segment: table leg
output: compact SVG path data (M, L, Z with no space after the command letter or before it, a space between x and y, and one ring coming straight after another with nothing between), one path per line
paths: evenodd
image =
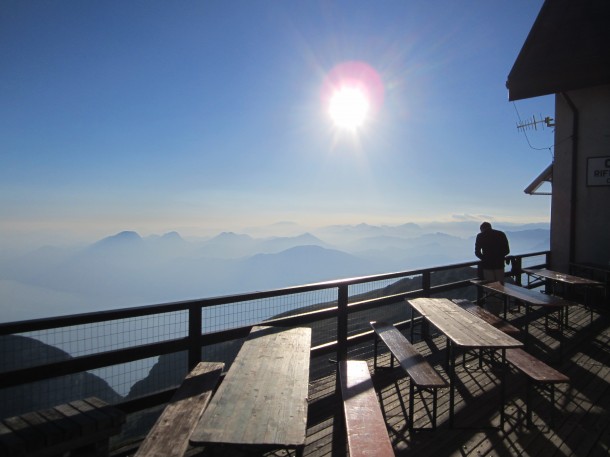
M453 348L451 343L448 339L447 348L449 360L449 409L449 428L453 428L454 424L454 404L455 400L454 396L455 380L456 373L455 372L455 361L454 357Z
M502 348L501 353L501 381L500 379L501 385L501 400L500 423L500 429L504 431L505 411L506 389L505 380L506 382L506 356L505 358L506 350Z
M525 318L524 339L524 345L526 348L528 344L529 330L529 321L530 309L531 307L529 303L525 302L526 313L525 314L526 318Z
M409 431L412 432L414 428L414 398L415 394L414 383L412 379L410 379L409 382L409 410L408 415L409 427Z
M559 361L561 364L562 358L562 353L564 334L564 324L563 320L564 318L563 313L564 309L563 307L558 311L560 312L559 321ZM566 316L566 321L567 319L567 312L568 308L566 306L565 310ZM567 321L566 323L565 327L566 325L567 327Z
M590 299L590 291L589 293L590 288L589 286L585 286L585 308L588 308L590 312L590 323L592 323L593 311L592 304L591 306Z
M377 368L377 362L378 350L378 346L379 338L376 332L375 331L374 344L374 370L378 369Z
M411 342L413 345L414 341L414 311L412 306L410 305L409 304L410 308L411 321L410 330Z

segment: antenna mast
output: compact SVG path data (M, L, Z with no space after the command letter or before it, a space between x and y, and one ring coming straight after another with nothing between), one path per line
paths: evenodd
M543 119L541 115L537 120L534 114L531 120L528 120L517 123L517 129L525 131L526 130L538 130L538 125L541 124L543 129L545 125L548 128L555 126L554 119L548 116Z

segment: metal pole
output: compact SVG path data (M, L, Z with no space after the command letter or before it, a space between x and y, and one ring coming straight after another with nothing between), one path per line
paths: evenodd
M188 353L188 370L191 371L201 360L201 347L199 343L199 339L202 333L202 309L200 305L194 304L189 307L189 339L190 341Z
M338 306L337 329L337 357L339 361L343 361L347 360L347 354L348 320L348 285L342 285L338 287Z

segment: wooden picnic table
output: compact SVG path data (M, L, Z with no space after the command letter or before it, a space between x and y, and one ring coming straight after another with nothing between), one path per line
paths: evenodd
M598 286L602 286L602 282L598 281L569 274L567 274L543 268L544 269L523 269L523 271L530 276L546 279L571 285Z
M306 435L311 337L311 328L286 329L275 327L256 326L251 331L189 439L192 445L220 445L241 447L247 450L295 449L302 456Z
M570 263L570 272L573 274L586 274L590 279L594 279L602 283L603 291L603 299L606 304L609 304L610 294L610 264L606 265L588 262L577 262L573 263Z
M559 360L562 358L563 329L567 322L567 309L572 306L577 306L578 303L553 295L545 294L510 283L501 284L500 282L493 282L477 280L471 280L472 283L488 291L490 295L497 294L502 296L504 300L504 318L506 319L508 304L508 300L512 298L524 304L526 311L526 317L523 328L524 330L524 341L526 344L529 336L529 316L533 306L539 307L553 311L557 311L558 315L557 321L559 333Z
M411 307L411 329L414 324L414 311L418 312L427 321L444 334L447 338L447 354L450 396L449 403L449 426L453 427L454 421L455 385L456 375L455 370L456 348L463 350L483 349L500 351L502 367L501 373L501 427L503 426L504 420L505 388L504 378L505 366L505 351L509 348L522 347L524 344L489 324L477 316L465 310L448 299L442 298L418 298L406 301Z
M574 275L558 272L544 268L542 269L523 269L523 272L528 275L528 285L531 285L531 278L533 278L545 280L551 283L551 291L554 295L556 291L556 285L560 284L567 288L579 287L583 287L585 291L585 305L590 307L589 298L589 289L592 287L601 287L605 286L602 282Z
M596 263L588 262L571 262L570 265L570 270L580 271L584 271L589 273L593 273L599 275L603 277L603 282L607 285L610 281L610 265L604 265Z

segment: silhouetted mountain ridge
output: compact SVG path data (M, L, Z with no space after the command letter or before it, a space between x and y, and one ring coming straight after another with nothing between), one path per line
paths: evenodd
M91 396L95 396L110 403L117 403L122 398L104 380L90 373L85 372L17 386L0 390L0 418L8 417L39 409L49 408L53 406L71 401L78 400ZM0 339L0 353L5 354L0 360L0 372L36 366L45 363L57 362L72 359L70 355L62 350L39 341L35 339L17 335L2 335Z

